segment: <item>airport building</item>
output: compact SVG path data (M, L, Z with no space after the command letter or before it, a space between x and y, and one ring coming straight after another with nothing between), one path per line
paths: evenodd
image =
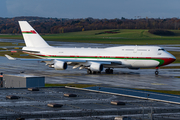
M1 78L0 76L1 87L8 88L23 88L38 87L44 87L45 85L45 77L33 76L34 75L20 74L4 74Z
M4 87L3 86L3 74L1 72L0 77L0 88Z

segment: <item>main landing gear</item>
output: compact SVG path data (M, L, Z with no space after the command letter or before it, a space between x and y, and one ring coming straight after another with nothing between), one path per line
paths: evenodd
M158 67L156 67L155 75L158 75L159 74Z
M113 69L108 68L108 69L105 70L106 74L113 74Z
M93 71L89 69L87 69L87 74L96 74L96 73L100 74L102 72L98 71ZM113 74L113 69L108 68L108 69L105 70L105 73L108 74Z
M87 74L92 74L92 71L89 69L87 69Z
M98 74L102 73L100 71L96 72L98 71L92 71L89 69L87 69L87 74L93 74L100 73Z

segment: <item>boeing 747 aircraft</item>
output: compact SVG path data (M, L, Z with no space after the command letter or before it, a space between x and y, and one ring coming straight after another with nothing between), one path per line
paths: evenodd
M53 68L57 70L63 70L67 69L68 64L69 65L73 66L73 69L77 68L82 69L87 69L87 73L90 74L98 73L102 72L104 68L106 68L105 72L108 74L112 74L113 72L113 68L126 68L133 69L146 68L150 68L155 67L156 69L155 74L158 75L158 68L165 65L169 64L176 60L176 58L171 54L166 51L162 48L157 46L124 46L104 48L63 48L55 47L48 45L44 39L33 29L27 21L19 21L19 23L23 36L26 46L22 48L22 51L33 56L40 58L41 59L26 59L12 58L11 56L5 55L8 59L13 60L35 60L45 62L48 66Z

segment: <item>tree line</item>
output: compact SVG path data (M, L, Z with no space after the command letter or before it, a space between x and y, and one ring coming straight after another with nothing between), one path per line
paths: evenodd
M21 32L19 27L18 22L23 20L27 21L35 28L38 33L45 34L54 34L72 32L82 31L93 30L112 29L146 29L175 30L180 30L180 19L176 18L168 18L164 19L156 18L158 19L150 18L130 19L123 18L119 19L118 18L112 19L96 19L89 17L90 18L80 19L68 19L64 18L64 19L53 18L33 17L15 17L13 18L0 18L0 34L20 34Z

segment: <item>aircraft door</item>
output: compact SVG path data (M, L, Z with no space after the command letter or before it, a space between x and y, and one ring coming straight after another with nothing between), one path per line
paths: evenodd
M138 50L137 44L134 49L133 53L137 53L137 48Z
M126 52L124 55L124 60L127 61L127 57L128 57Z
M98 52L97 56L97 60L101 59L100 58L100 54Z
M79 57L77 53L75 53L75 59L78 59Z

